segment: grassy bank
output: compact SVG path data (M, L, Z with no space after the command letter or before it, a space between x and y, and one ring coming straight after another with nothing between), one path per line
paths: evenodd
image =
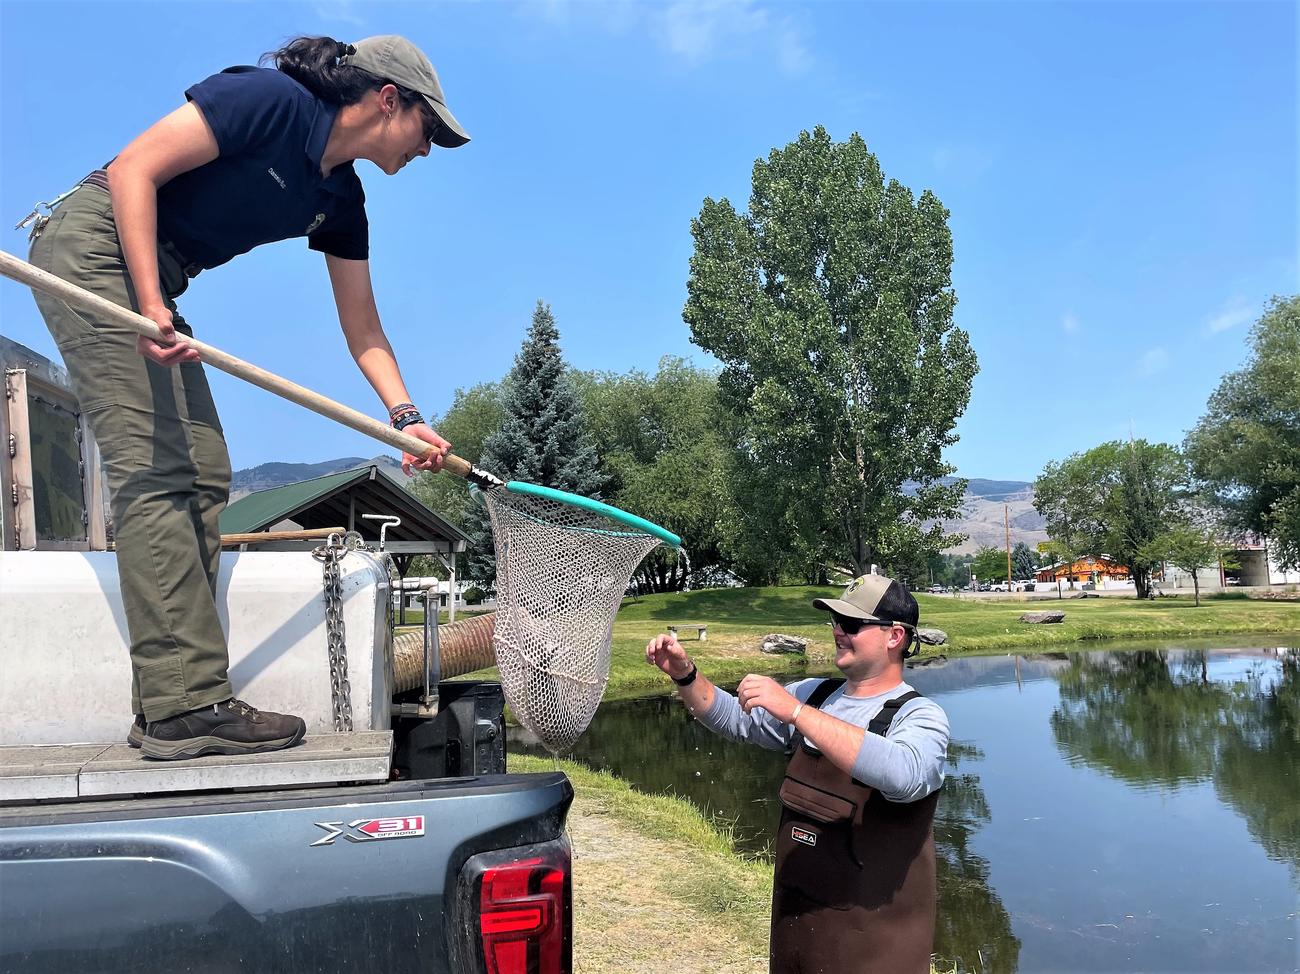
M1113 598L1015 601L965 599L920 594L921 625L945 630L949 641L942 647L925 647L924 652L957 655L1010 650L1098 648L1103 640L1171 639L1240 634L1285 633L1300 634L1300 603L1233 598L1204 599L1198 608L1190 597L1164 598L1152 601ZM663 677L644 663L644 646L652 636L673 624L708 624L708 641L684 644L712 679L721 682L735 681L750 671L797 675L808 663L829 663L833 644L824 614L810 607L812 598L839 595L839 588L802 586L703 590L626 599L615 622L607 700L665 688ZM784 632L809 640L808 659L763 655L759 648L765 633ZM1064 610L1065 622L1049 625L1021 623L1018 618L1027 610Z

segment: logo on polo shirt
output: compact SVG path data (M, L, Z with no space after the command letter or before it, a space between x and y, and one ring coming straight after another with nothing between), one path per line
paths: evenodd
M275 180L282 190L287 188L285 182L273 168L268 168L267 172L271 175L271 177Z
M324 213L317 213L312 223L308 226L304 232L304 234L310 234L322 224L326 217Z

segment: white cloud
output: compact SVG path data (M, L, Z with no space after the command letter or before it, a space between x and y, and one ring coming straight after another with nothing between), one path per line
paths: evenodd
M1214 315L1208 320L1208 328L1210 333L1219 333L1253 321L1257 311L1243 298L1238 297L1227 303Z
M1138 373L1144 375L1152 375L1161 371L1166 367L1168 360L1168 354L1163 346L1155 346L1143 354L1138 363Z
M799 75L811 67L811 56L804 39L804 30L794 17L758 0L678 0L665 4L627 2L623 0L594 4L575 0L548 0L544 3L522 5L525 14L539 15L551 23L584 23L611 34L620 35L639 31L651 37L678 59L693 64L739 55L769 56L784 75Z
M313 5L313 11L318 18L327 23L339 23L359 27L364 25L365 21L361 14L360 6L356 0L318 0Z
M1066 314L1063 319L1061 325L1063 331L1068 334L1072 334L1078 331L1080 323L1077 316L1072 312Z
M958 144L944 143L932 152L932 164L939 173L955 172L967 176L978 176L991 168L996 154L989 148L975 144Z

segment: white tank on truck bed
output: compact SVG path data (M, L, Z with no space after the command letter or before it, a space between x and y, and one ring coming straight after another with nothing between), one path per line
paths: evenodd
M113 552L0 551L0 745L47 745L122 741L132 721L129 644ZM236 696L258 707L303 716L309 735L335 732L321 562L303 551L225 553L221 560L217 602L230 650L230 679ZM360 731L390 728L392 641L386 615L390 581L380 561L363 551L349 551L339 564L354 729Z

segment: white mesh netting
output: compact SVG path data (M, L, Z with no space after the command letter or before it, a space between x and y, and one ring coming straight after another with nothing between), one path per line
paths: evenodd
M499 488L484 492L490 514L496 555L497 615L494 642L505 698L522 725L555 755L568 750L585 731L601 699L608 678L613 621L632 574L645 556L663 542L604 515L561 502Z

